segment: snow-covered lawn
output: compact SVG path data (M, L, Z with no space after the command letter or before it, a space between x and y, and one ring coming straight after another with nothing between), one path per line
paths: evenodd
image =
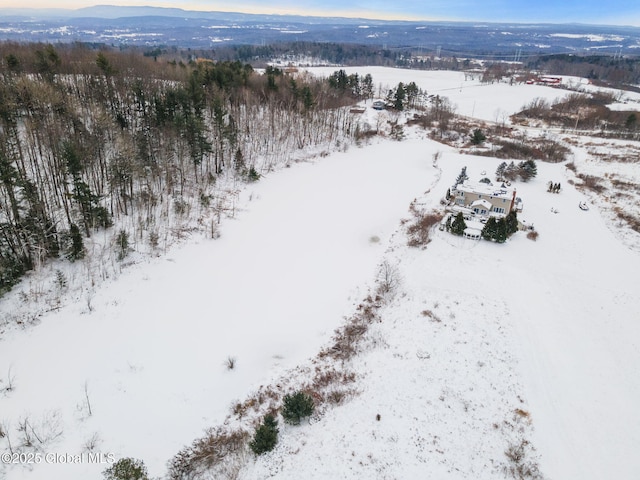
M505 245L465 240L437 230L425 250L407 248L402 221L412 200L433 209L464 165L472 181L493 174L500 160L469 156L427 139L424 131L410 131L403 142L384 139L273 173L240 193L238 218L223 221L219 240L193 238L163 257L128 267L117 280L103 285L89 300L84 298L42 318L39 325L9 331L0 342L0 390L12 379L13 389L0 395L0 424L15 448L25 437L18 424L25 422L41 436L60 434L42 446L41 453L81 454L94 439L94 452L141 458L155 477L163 474L171 455L229 415L232 404L263 384L296 375L292 368L305 363L329 342L332 333L368 294L382 260L397 268L400 285L368 332L364 351L353 360L359 393L341 406L328 409L310 425L281 427L280 443L273 452L247 463L239 478L446 478L499 479L508 463L504 451L522 440L531 441L530 458L550 480L635 479L640 469L640 379L636 368L640 363L640 298L635 278L640 268L640 255L620 242L613 226L593 203L587 213L577 207L586 197L567 182L573 175L563 164L538 164L537 179L515 185L525 207L519 218L535 225L540 237L534 242L518 231ZM549 88L526 85L460 86L465 76L454 72L409 72L392 69L370 70L376 82L413 82L433 93L450 96L461 114L495 120L497 110L512 113L536 96L565 94ZM97 478L108 465L89 462L42 464L29 468L0 465L0 475L8 479ZM562 182L561 194L547 193L547 181ZM226 367L229 357L236 359L233 370ZM0 443L7 450L7 436Z

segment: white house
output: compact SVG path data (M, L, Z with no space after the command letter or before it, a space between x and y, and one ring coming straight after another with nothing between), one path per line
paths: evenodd
M496 186L480 182L471 182L467 180L461 184L455 186L450 190L451 199L456 206L467 208L478 215L506 216L515 207L516 189L503 184Z

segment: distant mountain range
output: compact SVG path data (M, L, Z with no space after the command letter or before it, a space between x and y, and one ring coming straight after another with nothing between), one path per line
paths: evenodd
M60 9L0 9L0 40L23 42L84 42L114 45L165 46L200 48L212 48L222 45L257 45L279 42L302 41L367 44L391 48L406 47L438 52L443 55L474 56L497 53L512 55L515 60L522 54L541 53L604 53L616 55L640 55L640 28L635 27L570 24L519 24L393 21L346 18L189 11L175 8L143 7L125 7L101 5L74 10Z

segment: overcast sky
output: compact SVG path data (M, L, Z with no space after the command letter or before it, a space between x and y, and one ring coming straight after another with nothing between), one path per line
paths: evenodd
M366 0L272 0L266 1L252 0L222 1L201 0L61 0L54 2L50 0L0 0L0 7L42 7L79 8L99 4L122 5L148 5L208 11L232 11L250 13L285 13L389 19L426 20L441 20L530 22L615 24L640 26L640 0Z

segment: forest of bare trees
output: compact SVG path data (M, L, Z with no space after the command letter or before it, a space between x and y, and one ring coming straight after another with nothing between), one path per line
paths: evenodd
M221 183L253 181L276 165L286 164L300 149L346 141L356 133L350 110L341 107L353 102L354 92L332 88L326 80L289 76L274 67L259 75L248 64L193 59L189 62L160 62L134 51L95 50L82 45L58 46L43 44L0 44L0 294L10 288L23 274L50 258L81 259L86 240L98 231L120 229L119 238L155 247L161 234L182 217L225 210Z

